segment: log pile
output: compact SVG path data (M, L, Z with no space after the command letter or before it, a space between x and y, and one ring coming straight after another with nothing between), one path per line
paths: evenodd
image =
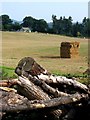
M36 116L37 117L33 119L38 119L38 116L40 117L39 119L51 120L79 120L83 118L89 120L90 118L90 91L89 87L79 82L74 79L69 79L63 76L56 76L50 73L36 62L33 58L29 57L24 57L26 58L21 59L18 64L15 70L15 72L18 76L18 78L16 79L10 80L6 80L0 81L0 101L1 99L0 105L0 109L2 120L7 120L8 118L9 117L14 116L14 119L16 115L19 118L15 119L16 120L20 118L21 120L22 118L22 117L26 120L30 119L32 112L35 112Z
M80 56L79 55L79 51L78 50L79 46L79 42L62 42L61 45L60 50L60 54L61 58L72 58Z

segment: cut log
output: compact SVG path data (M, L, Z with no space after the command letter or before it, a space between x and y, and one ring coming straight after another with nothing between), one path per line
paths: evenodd
M18 84L23 88L21 89L20 87L20 91L21 93L21 90L24 95L25 96L31 100L32 99L38 99L42 100L40 99L44 100L48 100L46 101L51 100L49 96L46 95L49 95L45 93L40 87L40 84L39 87L37 86L29 80L27 79L29 78L22 77L24 78L20 77L19 78ZM79 96L76 98L77 95L75 94L76 95L71 95L64 93L64 94L59 92L59 90L57 96L59 97L60 94L61 96L61 98L59 100L63 102L60 104L64 104L64 101L68 103L70 102L71 103L79 100L76 100L79 99ZM56 117L58 118L61 114L61 110L62 111L59 107L59 109L51 111L51 114L52 112L55 116ZM55 89L51 89L51 86L50 88L48 84L48 87L47 86L47 84L42 84L42 85L43 87L41 88L45 88L46 87L47 91L48 89L47 88L49 88L50 92L50 93L54 93L55 96ZM58 100L55 104L57 103L58 105ZM82 97L82 98L84 97L80 94ZM84 95L87 96L87 94ZM54 103L55 102L51 103L54 104ZM43 85L44 85L45 85L44 87Z
M24 57L26 58L21 59L18 64L15 70L15 73L20 76L23 75L21 74L28 76L26 75L31 74L32 76L36 76L42 74L40 73L47 74L48 74L47 70L46 70L37 63L33 58L29 57Z
M73 86L71 87L74 88L82 92L83 91L89 94L90 94L90 92L87 86L75 80L66 78L67 77L61 76L55 76L50 73L45 69L38 64L33 58L29 57L24 57L26 58L21 59L17 66L15 70L16 74L20 76L24 76L28 78L31 76L36 79L38 79L47 83L47 84L54 83L52 84L57 84L69 86Z
M43 81L35 78L31 76L30 75L28 79L34 83L36 85L40 86L43 90L49 94L53 95L55 97L65 96L69 96L70 95L64 92L59 91L59 90L52 87Z
M34 99L39 100L50 100L50 98L47 93L46 93L38 86L36 86L30 81L26 78L24 78L19 76L19 81L18 82L19 86L17 87L20 89L18 89L21 94L22 94L30 100L36 100ZM55 114L56 119L57 118L61 115L61 110L59 109L55 110L52 110L51 112L54 116Z
M40 74L42 75L38 75L38 79L42 80L49 84L51 83L56 84L64 85L68 86L72 86L74 90L74 87L76 90L76 88L81 91L83 91L89 94L90 94L90 92L87 86L75 80L69 79L63 76L56 76L52 75L48 76L49 75L44 75Z
M0 89L8 92L12 91L16 92L18 91L12 88L6 87L0 87Z
M64 96L66 97L62 96L64 97L55 98L48 100L35 100L31 101L27 99L27 98L20 95L14 92L10 92L2 91L2 97L0 95L0 100L2 99L2 104L0 104L0 111L3 112L16 112L26 110L42 109L47 108L51 108L62 105L72 103L74 103L81 100L81 99L85 99L89 97L85 94L81 94L77 93L70 96L71 97ZM1 90L0 92L1 94Z
M19 75L19 78L17 82L19 86L17 86L22 88L19 89L22 94L26 97L31 100L37 99L38 100L43 99L44 100L49 99L51 98L47 95L49 94L47 94L38 86L36 86L30 81L26 78L24 77L20 77Z
M10 87L17 84L18 79L14 79L10 80L0 80L0 87Z
M34 77L36 76L32 77L30 76L32 75L28 75L28 79L31 79L32 78L32 81L38 81L38 79L45 82L46 83L50 85L51 84L53 84L54 87L54 85L57 86L55 85L60 86L64 86L65 85L67 89L69 85L70 86L71 86L73 91L74 90L81 92L84 92L90 94L90 92L89 88L85 85L75 80L66 78L67 77L61 76L57 76L50 74L52 75L48 75L42 74L40 75L37 76L39 77Z
M45 110L49 113L54 115L57 119L60 117L64 116L63 119L73 119L76 111L77 111L76 108L79 108L81 105L83 109L85 105L86 107L86 111L89 105L90 107L90 88L87 86L75 80L66 78L67 77L61 76L56 76L50 73L36 62L33 58L29 57L24 57L26 58L21 59L18 64L15 70L15 72L18 76L18 79L0 81L0 112L6 113L10 112L14 112L18 113L24 111L22 112L33 110ZM15 84L17 91L15 89L11 88ZM43 115L46 115L46 111L45 114ZM63 90L61 89L62 87L63 89ZM67 89L70 88L72 89ZM66 108L68 107L69 109Z

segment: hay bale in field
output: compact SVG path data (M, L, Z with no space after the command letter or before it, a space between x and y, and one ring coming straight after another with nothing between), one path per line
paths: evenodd
M62 42L61 45L60 50L60 54L61 58L71 58L76 57L80 54L79 53L78 49L80 44L78 43L80 42Z

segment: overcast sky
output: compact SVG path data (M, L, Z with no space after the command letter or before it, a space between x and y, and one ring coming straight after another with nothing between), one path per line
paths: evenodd
M88 17L88 4L87 0L86 1L85 3L85 1L81 2L2 2L1 5L1 12L0 14L5 14L9 15L11 19L16 19L14 20L22 21L24 17L29 16L31 16L37 19L43 19L47 21L48 22L52 21L52 16L53 14L57 16L57 18L60 18L60 16L65 16L67 19L70 15L73 19L73 22L79 21L80 23L84 17Z

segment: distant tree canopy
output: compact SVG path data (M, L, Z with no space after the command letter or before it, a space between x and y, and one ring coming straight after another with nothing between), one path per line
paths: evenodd
M56 15L52 15L53 27L53 29L54 33L58 34L71 35L72 27L72 17L69 17L67 20L64 15L63 19L61 16L59 20L58 18L57 20Z
M67 17L66 19L64 15L63 19L61 16L59 20L58 18L57 20L56 15L52 15L53 27L53 29L54 33L59 34L66 35L67 36L82 37L90 37L89 34L90 36L90 18L83 17L85 18L82 20L82 23L76 22L77 23L72 23L72 21L73 21L71 16L69 16L68 20Z
M33 18L30 16L29 17L25 17L23 20L22 26L24 27L28 27L32 29L31 30L35 32L35 31L42 32L46 32L48 27L47 22L43 19L38 20Z
M16 31L20 29L21 28L20 24L16 22L14 24L13 22L8 15L1 15L0 18L0 30L5 31Z
M2 15L1 17L0 15L0 20L1 22L0 23L2 23L2 28L0 29L5 30L10 30L11 28L12 21L9 17L8 15Z
M34 32L36 31L39 32L46 33L57 34L69 36L80 37L90 37L90 18L86 18L85 16L80 24L78 21L75 23L72 22L73 20L71 16L70 15L67 19L64 15L64 17L61 16L58 20L56 15L52 15L52 23L50 28L49 23L47 23L44 19L40 19L38 20L30 16L25 17L22 22L21 24L18 22L13 22L12 18L11 20L10 17L7 15L1 15L0 18L0 30L5 31L18 31L23 27L29 27L33 33Z

